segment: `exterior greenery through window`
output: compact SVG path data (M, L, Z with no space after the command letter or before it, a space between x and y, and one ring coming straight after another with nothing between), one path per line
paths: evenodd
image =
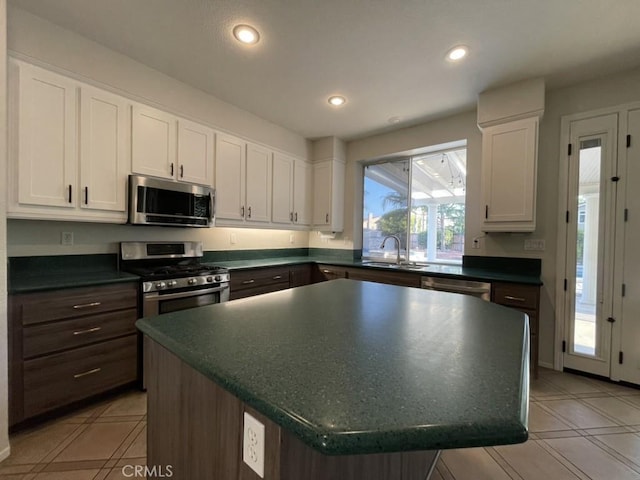
M466 180L466 141L460 141L442 148L433 147L426 153L385 160L367 165L364 169L363 240L363 258L395 260L396 248L394 239L388 239L382 249L382 240L389 235L399 236L403 259L414 262L460 263L464 250L465 200Z

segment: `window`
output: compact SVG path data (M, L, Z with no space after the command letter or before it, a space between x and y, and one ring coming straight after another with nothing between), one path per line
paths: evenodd
M466 172L466 140L443 148L433 147L424 153L387 160L366 165L364 169L363 222L363 257L369 259L396 259L396 246L394 239L388 239L383 248L382 243L386 236L394 235L399 238L402 258L414 262L461 263L464 247Z

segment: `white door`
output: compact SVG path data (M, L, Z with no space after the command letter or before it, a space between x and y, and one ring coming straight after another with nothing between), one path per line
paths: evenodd
M128 102L123 98L89 86L81 86L81 108L80 121L81 129L80 158L80 182L81 208L125 212L126 200L127 178L130 168L128 152L129 139Z
M272 220L274 223L291 224L293 220L293 199L292 194L294 186L293 185L294 159L285 155L276 152L273 156L273 166L272 173L273 177L272 188Z
M248 144L246 156L246 205L245 220L255 222L269 222L271 218L271 184L272 180L271 175L272 152L262 147L252 144Z
M617 218L619 226L616 230L619 240L617 245L615 266L618 270L614 292L614 346L612 370L612 378L640 385L640 209L640 196L635 188L640 180L640 110L633 110L628 113L627 121L629 141L625 146L626 154L621 155L620 175L621 179L618 200L619 205Z
M175 177L176 171L176 139L177 135L176 131L177 119L166 112L140 105L134 105L132 111L132 169L134 173L171 179Z
M216 205L216 219L244 220L245 208L244 202L245 196L244 188L245 164L245 142L238 138L228 135L216 134L215 173Z
M609 377L611 373L614 260L615 220L615 202L617 170L617 113L583 120L572 121L570 125L570 136L571 152L568 156L567 219L565 278L566 278L564 360L564 367Z
M77 203L77 112L77 88L75 83L69 79L30 65L21 64L19 70L19 108L18 201L22 204L65 207L75 207Z
M211 186L213 185L213 172L214 164L213 160L214 136L213 130L205 126L182 119L178 120L178 165L177 178L182 181Z
M302 160L296 159L294 169L293 195L294 213L294 220L297 224L304 225L310 225L311 221L311 192L313 180L312 177L313 172L311 165Z

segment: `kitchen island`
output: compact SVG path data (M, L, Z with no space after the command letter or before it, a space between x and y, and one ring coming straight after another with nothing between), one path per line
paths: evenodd
M230 302L167 314L138 321L138 327L145 335L145 364L148 393L148 466L171 466L175 478L228 480L261 478L242 461L243 416L246 411L265 426L264 479L423 479L436 459L439 449L518 443L527 440L528 388L528 321L524 314L468 296L349 280L336 280Z

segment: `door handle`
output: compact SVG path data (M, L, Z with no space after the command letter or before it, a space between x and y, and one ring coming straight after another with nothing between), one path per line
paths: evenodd
M80 309L92 307L96 307L101 305L101 302L90 302L92 303L82 304L78 304L73 306L73 309Z
M251 207L248 207L248 213L247 218L251 218Z
M170 175L173 176L174 174L174 163L171 163L170 166Z
M69 185L68 188L68 203L72 203L72 185Z
M327 212L326 217L326 223L330 222L329 221L329 215Z
M74 375L73 377L76 379L93 374L97 373L101 371L101 368L95 368L85 372L79 373Z
M180 165L180 177L183 178L184 176L184 166L182 165Z
M88 205L88 186L85 186L85 205Z

